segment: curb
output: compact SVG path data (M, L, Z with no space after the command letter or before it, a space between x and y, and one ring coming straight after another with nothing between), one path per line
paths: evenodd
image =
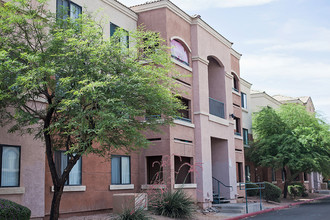
M236 217L225 219L228 220L238 220L243 219L249 217L255 216L261 214L284 209L299 205L308 203L313 201L322 199L330 197L330 195L326 195L328 196L324 196L308 200L309 201L304 201L300 202L292 203L288 205L272 208L259 211L246 214L241 215Z

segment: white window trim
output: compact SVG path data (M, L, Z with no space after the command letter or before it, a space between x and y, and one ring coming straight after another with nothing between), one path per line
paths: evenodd
M0 190L0 195L4 195L19 194L24 194L25 192L25 187L1 187Z
M81 185L75 186L65 185L67 186L64 186L63 192L82 192L86 191L86 187L85 185ZM51 192L54 192L54 186L51 187Z
M183 121L184 120L175 119L173 122L176 124L182 125L188 127L195 128L195 125L189 122Z
M134 184L122 184L120 185L111 185L109 186L109 190L129 190L134 189Z
M180 66L191 72L192 72L192 68L191 67L186 65L187 64L182 63L179 61L171 57L171 61Z
M197 184L196 183L193 183L189 184L174 184L174 189L181 189L179 188L188 189L196 189L197 188Z
M144 190L151 190L156 189L154 190L161 189L165 189L166 187L166 185L160 184L143 184L145 185L141 185L141 189Z

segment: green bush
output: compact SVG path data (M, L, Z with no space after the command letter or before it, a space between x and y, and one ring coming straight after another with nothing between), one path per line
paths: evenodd
M4 199L0 199L0 220L9 220L7 219L16 220L28 220L30 219L31 211L27 207L23 206L11 201Z
M299 185L289 185L288 187L288 191L289 195L293 198L295 198L299 196L302 196L302 187Z
M134 211L129 209L125 209L124 212L119 215L118 220L146 220L153 219L149 216L148 216L147 212L141 208Z
M163 193L160 197L160 198L153 202L152 203L151 209L153 210L155 214L164 216L172 218L191 219L192 216L195 209L193 200L180 189L176 191L172 192L168 191Z
M252 190L247 190L247 195L250 196L257 196L259 191L258 189L250 189ZM245 186L247 188L245 189L254 188L258 188L259 186L255 184L247 182Z
M304 184L299 182L295 183L292 183L292 184L288 186L288 190L289 194L291 194L290 191L289 187L290 188L293 188L290 186L294 186L294 188L297 188L293 190L296 191L296 190L299 192L292 192L296 194L294 195L290 195L295 198L295 197L299 196L306 197L308 196L307 190Z
M265 182L265 189L263 189L263 195L264 199L268 201L268 200L278 202L280 202L280 197L282 192L280 188L273 184L268 182Z

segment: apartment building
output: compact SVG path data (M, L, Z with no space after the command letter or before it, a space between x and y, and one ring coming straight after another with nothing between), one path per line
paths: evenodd
M248 131L248 139L242 138L248 141L253 139L252 134L252 119L251 114L259 112L263 108L268 106L274 109L278 108L283 104L290 103L294 103L299 104L305 106L307 111L315 112L315 110L311 97L306 96L302 97L290 97L282 95L277 95L271 96L265 92L258 91L249 89L252 87L250 85L246 85L245 80L241 79L242 90L246 93L248 98L247 99L247 103L249 114L245 114L243 108L243 133L246 128ZM282 170L276 170L272 168L264 167L256 167L251 161L245 160L246 166L245 165L246 177L246 181L255 182L259 182L266 181L271 182L276 185L283 189L284 185L285 178L284 174ZM313 191L320 188L320 184L322 181L322 177L319 173L313 172L311 173L302 173L298 176L296 180L302 182L305 186L307 190ZM248 144L243 146L249 147Z
M241 124L241 97L239 85L240 75L239 60L241 55L231 48L233 44L202 20L200 16L189 16L169 0L161 0L131 7L139 16L138 24L144 25L147 29L160 33L161 37L165 39L168 46L172 47L171 54L177 70L183 75L190 75L191 77L176 78L182 92L182 100L189 107L185 119L175 120L176 126L168 128L166 135L162 137L153 135L149 136L151 139L158 138L159 142L155 145L164 146L171 158L171 170L175 170L180 165L176 155L186 158L181 162L187 161L196 167L196 171L182 188L190 188L192 193L196 194L199 205L204 208L210 206L213 199L213 193L218 193L218 182L223 196L234 200L238 195L237 182L244 182L244 154ZM148 155L160 155L154 147L144 151ZM172 187L176 187L180 182L172 178Z
M241 103L245 96L241 92L241 83L239 62L241 55L232 48L232 43L203 21L200 16L189 16L169 0L162 0L128 8L116 0L49 0L49 10L55 13L60 8L67 7L69 16L74 18L87 11L92 12L102 9L98 18L105 17L110 20L104 27L105 37L111 36L119 26L128 31L136 29L138 25L143 24L145 28L159 33L171 49L172 60L181 76L175 76L176 82L179 86L180 100L187 108L181 111L181 117L174 120L174 126L164 126L161 133L147 132L146 136L151 143L150 147L134 153L120 151L114 152L110 158L100 158L93 155L83 156L77 163L71 172L62 197L60 209L61 216L72 215L83 212L107 211L113 208L113 195L121 193L134 193L153 188L166 186L173 190L182 188L204 208L209 207L214 199L213 194L233 200L244 195L238 188L238 182L244 182L245 171L242 122L242 108L247 109ZM12 162L12 171L8 175L1 173L0 197L12 200L30 208L34 219L42 219L48 216L53 195L53 185L45 154L45 147L42 141L34 140L32 136L13 134L8 134L6 128L0 128L0 146L3 168ZM58 170L63 170L69 158L63 152L59 151L54 154ZM160 170L161 174L157 182L154 177ZM11 158L7 165L6 158Z

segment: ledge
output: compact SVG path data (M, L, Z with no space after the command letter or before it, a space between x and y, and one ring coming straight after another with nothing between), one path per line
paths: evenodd
M134 189L134 184L127 184L125 185L111 185L109 186L109 190L127 190Z
M24 194L25 192L25 187L1 187L0 190L0 195L4 195L19 194Z
M243 140L243 137L239 135L234 134L234 138L237 139Z
M247 108L243 108L242 106L242 111L248 113L248 109Z
M233 89L232 88L232 93L237 95L240 96L241 96L239 92L238 92Z
M209 114L209 121L211 121L225 126L229 126L229 121L225 119Z
M166 185L154 184L143 184L145 185L141 185L141 189L146 190L150 190L165 189L166 187Z
M86 191L86 186L84 185L79 185L77 186L64 186L63 192L82 192ZM51 187L51 192L54 192L54 186Z
M171 61L183 68L191 72L192 72L192 68L188 66L173 58L171 58Z
M173 122L176 124L182 125L188 127L195 128L195 125L192 123L187 122L182 120L175 119Z
M174 184L174 188L177 189L181 188L184 189L196 189L197 188L197 184L193 183L191 184Z

